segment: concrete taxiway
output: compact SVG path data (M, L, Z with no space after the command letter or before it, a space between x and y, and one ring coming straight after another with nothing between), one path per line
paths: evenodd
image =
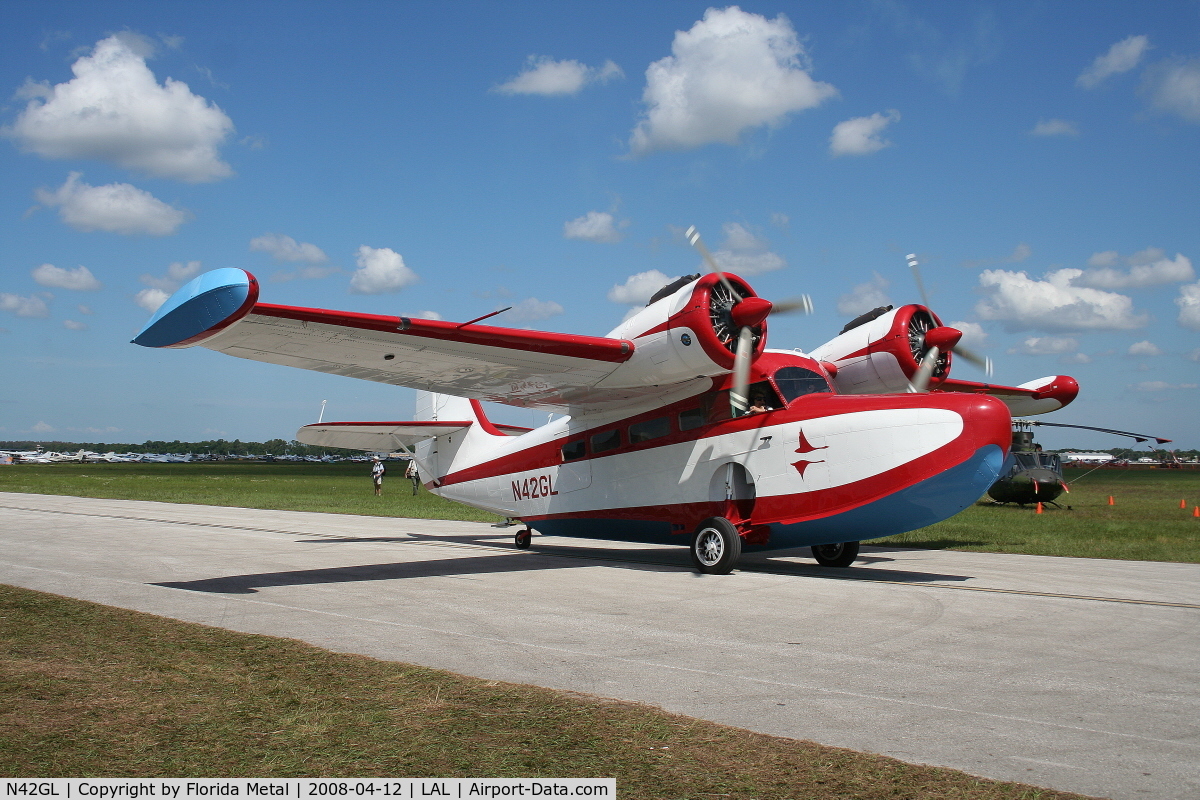
M512 532L476 523L361 517L0 493L0 582L241 631L300 639L329 649L437 667L471 675L650 703L675 712L769 733L961 769L973 774L1116 798L1200 798L1200 565L866 548L854 569L819 569L804 551L745 555L742 569L729 576L702 576L690 570L685 549L535 537L532 551L513 549Z

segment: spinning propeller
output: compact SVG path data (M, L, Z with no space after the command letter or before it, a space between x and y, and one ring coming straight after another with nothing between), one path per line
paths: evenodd
M733 371L733 386L730 391L730 404L735 416L744 414L749 406L748 392L750 367L755 341L754 328L760 325L769 315L798 312L807 314L813 311L812 299L807 294L774 303L759 297L743 297L720 268L703 242L695 226L690 226L685 233L687 240L700 254L711 271L715 273L729 296L729 314L733 323L738 329Z
M992 359L980 355L960 345L959 341L963 335L961 331L947 326L935 326L925 330L912 332L915 354L922 348L928 346L910 383L911 391L921 393L928 391L930 381L937 366L939 357L945 352L953 352L969 362L979 367L990 377L993 371ZM915 254L908 254L907 259L908 265L913 273L923 303L928 309L929 303Z

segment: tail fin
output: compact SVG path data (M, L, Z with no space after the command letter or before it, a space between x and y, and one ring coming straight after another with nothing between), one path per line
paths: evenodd
M447 474L485 460L499 443L509 438L509 433L518 433L526 430L505 426L503 431L488 420L480 403L470 399L424 391L417 391L415 419L419 421L456 422L469 422L469 427L425 441L417 446L417 453L421 461L434 471L438 480Z

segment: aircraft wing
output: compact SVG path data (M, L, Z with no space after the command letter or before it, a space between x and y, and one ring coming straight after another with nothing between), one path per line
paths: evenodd
M1079 387L1077 381L1069 376L1048 376L1015 387L961 380L950 378L943 381L930 391L988 394L996 397L1009 406L1011 416L1031 416L1056 410L1070 403L1078 395Z
M178 348L200 346L242 358L511 405L567 413L615 408L663 393L662 385L600 387L602 381L633 356L634 346L629 340L533 331L463 323L364 314L258 303L258 285L253 276L241 269L227 268L204 274L172 296L132 341L145 346Z

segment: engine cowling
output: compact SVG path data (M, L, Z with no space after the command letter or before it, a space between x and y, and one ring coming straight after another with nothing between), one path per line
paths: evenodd
M939 352L929 385L935 387L949 376L953 357L947 345L954 346L962 334L956 329L945 327L937 315L925 306L913 304L894 309L880 308L863 317L860 323L843 331L839 336L812 351L810 355L818 360L830 362L837 367L835 379L839 391L847 394L890 393L906 391L921 362L933 344L938 344Z
M733 368L739 333L743 326L750 328L753 342L752 361L765 350L767 334L766 316L771 307L769 302L757 296L747 283L732 273L723 273L741 300L736 299L716 274L700 276L665 297L654 301L608 334L609 338L628 339L635 343L634 355L601 383L607 387L639 386L672 383L697 377L711 377L727 373Z

